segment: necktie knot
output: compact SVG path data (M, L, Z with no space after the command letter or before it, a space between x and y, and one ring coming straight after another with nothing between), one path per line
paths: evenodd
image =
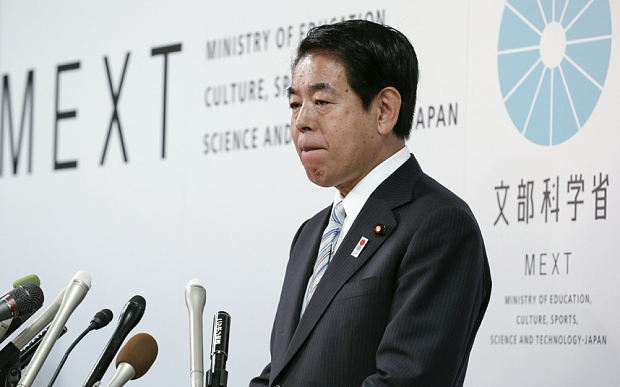
M332 221L342 226L342 224L346 215L345 212L343 201L341 201L336 204L332 210L330 221Z

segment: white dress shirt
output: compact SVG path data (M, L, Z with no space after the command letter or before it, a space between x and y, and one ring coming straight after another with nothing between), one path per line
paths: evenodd
M342 228L334 244L332 256L336 251L367 200L379 185L401 166L410 158L410 153L406 144L403 148L377 166L372 170L343 198L340 192L337 189L332 207L342 200L346 215Z

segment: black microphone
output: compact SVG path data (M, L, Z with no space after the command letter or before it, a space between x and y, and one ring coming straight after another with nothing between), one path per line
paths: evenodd
M6 339L26 321L39 309L37 308L30 313L17 317L10 319L5 320L0 322L0 344ZM32 274L16 280L13 284L13 288L16 288L25 284L29 283L33 283L40 287L40 280L38 276L34 274ZM8 293L0 297L3 298L8 295Z
M230 316L227 312L219 311L214 317L212 340L211 361L211 366L207 376L207 387L226 387L228 373L226 370L226 362L228 355L228 351L230 327Z
M73 349L86 334L93 330L97 330L104 327L108 325L113 318L113 314L111 310L107 309L102 309L101 311L97 312L91 321L89 325L77 338L70 346L65 353L62 359L50 381L48 387L52 386L65 363L70 353Z
M38 285L31 283L27 283L12 290L3 298L0 301L0 321L16 317L32 314L42 306L44 300L44 296L42 290Z
M131 330L139 323L145 311L146 305L146 301L142 296L136 295L129 300L121 312L116 330L115 330L101 355L82 387L92 387L99 384L114 357L119 350L122 343Z

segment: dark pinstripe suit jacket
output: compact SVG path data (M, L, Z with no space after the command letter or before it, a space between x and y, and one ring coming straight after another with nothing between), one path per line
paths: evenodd
M313 269L322 233L327 224L330 208L325 209L303 224L294 238L272 333L271 348L271 362L249 386L316 387L373 386L462 386L470 351L490 297L491 279L483 241L477 224L468 206L452 193L422 172L415 158L411 158L381 184L369 198L340 245L300 320L300 310L307 283ZM357 259L350 254L363 236L369 239ZM374 228L378 223L386 226L384 235L375 235Z

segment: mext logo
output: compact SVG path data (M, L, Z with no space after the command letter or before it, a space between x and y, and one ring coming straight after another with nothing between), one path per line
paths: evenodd
M507 110L516 128L529 140L537 144L548 146L560 144L575 135L586 123L597 104L606 80L610 59L612 36L611 16L609 0L508 0L504 10L500 29L498 49L498 68L501 91Z

